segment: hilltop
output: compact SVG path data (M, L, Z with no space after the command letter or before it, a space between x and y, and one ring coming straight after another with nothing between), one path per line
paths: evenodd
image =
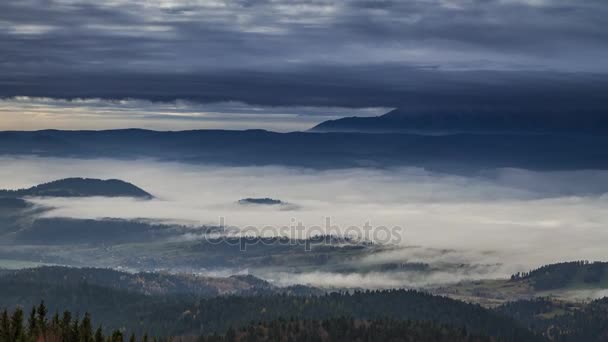
M88 197L92 196L113 197L131 197L149 199L154 198L151 194L132 184L121 180L115 179L104 180L87 178L67 178L34 186L26 189L12 190L0 190L0 197L23 197L27 196L44 197Z

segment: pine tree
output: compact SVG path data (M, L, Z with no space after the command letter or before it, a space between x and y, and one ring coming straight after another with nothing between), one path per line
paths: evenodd
M112 334L111 339L112 342L123 342L123 335L119 330L115 330Z
M30 337L34 338L38 336L37 321L36 312L36 308L34 307L33 306L28 319L28 333Z
M41 333L44 334L46 329L47 324L47 320L46 316L48 312L43 300L41 302L37 309L37 326Z
M80 338L80 322L78 317L76 317L73 321L72 325L70 329L70 341L78 342Z
M18 307L14 312L11 318L11 332L10 341L22 341L25 337L25 333L23 325L23 310Z
M101 324L96 331L94 339L95 342L104 342L104 338L102 329Z
M71 312L67 311L64 311L60 325L61 325L61 336L64 342L65 341L70 341L71 336L70 331L71 333Z
M93 337L91 318L90 314L89 313L85 313L85 314L80 327L80 341L83 342L88 342L92 341Z
M0 318L0 342L8 342L10 338L11 331L10 330L10 321L8 313L7 309L3 310L2 314Z
M234 342L236 339L236 334L233 328L231 326L227 331L225 337L226 342Z
M59 315L56 311L52 318L51 323L52 329L56 332L58 331L60 327L60 322Z

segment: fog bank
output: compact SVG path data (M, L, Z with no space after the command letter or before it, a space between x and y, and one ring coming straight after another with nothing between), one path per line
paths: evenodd
M222 217L228 226L243 227L288 226L300 221L306 227L323 226L329 216L332 224L344 229L350 226L362 227L367 221L373 226L403 227L403 235L398 244L404 247L366 257L362 263L406 262L462 263L487 266L468 273L452 272L435 274L433 279L419 279L409 275L347 274L324 274L274 275L284 283L303 282L317 285L368 284L372 287L402 283L416 284L444 280L498 276L552 262L583 259L606 260L608 209L608 171L533 172L513 169L486 170L472 176L461 176L435 173L415 168L383 170L355 169L332 171L318 171L277 167L211 167L144 160L133 161L26 158L0 158L0 188L21 188L64 177L116 178L131 182L156 196L156 200L144 201L124 198L48 199L33 199L37 204L56 207L44 215L81 218L99 218L106 217L159 219L191 224L218 224ZM245 206L236 204L240 198L275 198L295 205L293 210L284 210L279 206ZM445 251L441 253L429 253L424 250ZM419 245L422 249L404 248Z

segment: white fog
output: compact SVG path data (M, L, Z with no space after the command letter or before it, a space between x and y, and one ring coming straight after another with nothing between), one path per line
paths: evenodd
M33 199L38 204L56 208L44 214L48 216L84 218L144 218L178 222L190 225L217 225L222 216L228 226L245 227L288 226L300 221L305 227L324 226L326 217L331 217L331 223L340 227L361 226L370 221L371 226L403 227L400 248L368 257L365 262L374 263L407 259L411 262L443 262L487 265L483 269L432 275L438 279L420 279L402 275L309 273L294 275L273 275L285 282L340 286L350 282L372 287L392 287L402 283L416 284L492 276L496 277L561 260L603 259L608 241L608 196L604 195L608 171L590 171L536 172L510 169L490 170L467 176L440 174L412 168L382 170L360 169L321 171L274 167L225 167L156 162L151 160L126 161L31 158L1 158L0 163L0 188L16 189L66 177L117 178L130 182L153 194L157 199L146 201L123 198ZM287 210L271 207L237 205L237 200L247 197L266 197L278 199L294 205ZM433 250L450 250L442 253L423 252Z

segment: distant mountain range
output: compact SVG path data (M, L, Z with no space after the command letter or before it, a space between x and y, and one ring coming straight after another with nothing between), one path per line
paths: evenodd
M374 117L350 117L326 121L312 128L312 132L353 132L386 133L404 132L413 133L432 133L436 134L449 133L579 133L589 133L598 134L608 132L608 113L582 113L574 112L566 114L562 112L556 113L536 112L528 110L514 111L497 110L489 111L463 111L459 112L445 111L429 111L417 113L398 108L380 116Z
M9 198L15 198L28 196L45 197L87 197L91 196L114 197L131 197L149 199L154 197L142 189L130 183L120 180L115 179L105 180L85 178L67 178L34 186L28 189L10 190L0 190L0 197Z
M223 165L255 166L264 165L281 165L322 169L357 167L389 167L412 166L444 171L463 170L475 171L486 168L507 167L548 170L581 169L608 169L608 134L580 134L575 131L537 134L510 132L490 134L482 133L465 133L438 135L402 133L318 133L306 132L278 133L259 130L235 131L207 130L167 132L132 129L101 131L64 131L50 130L31 132L0 132L0 155L29 155L42 157L95 158L153 158L158 160Z

